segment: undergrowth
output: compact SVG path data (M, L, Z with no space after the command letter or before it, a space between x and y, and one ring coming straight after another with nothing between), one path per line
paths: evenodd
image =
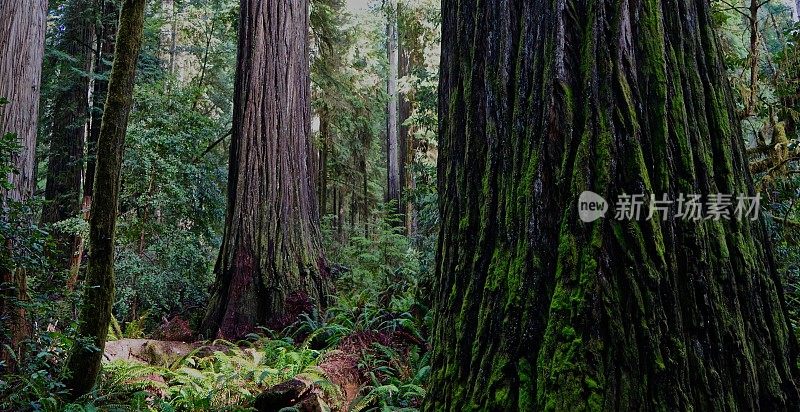
M336 239L340 247L329 247L329 258L336 268L336 293L331 306L324 311L305 314L294 324L282 331L263 330L239 342L206 342L184 356L156 365L118 360L106 363L96 386L90 394L68 403L59 372L68 347L72 344L71 331L39 331L28 345L24 361L15 374L0 375L0 411L252 411L256 397L269 388L293 378L300 378L321 390L332 411L414 411L422 402L429 373L427 332L430 319L428 309L418 300L419 288L426 275L420 272L419 256L406 237L380 219L368 232ZM153 330L147 330L146 313L125 323L112 322L108 340L150 337Z

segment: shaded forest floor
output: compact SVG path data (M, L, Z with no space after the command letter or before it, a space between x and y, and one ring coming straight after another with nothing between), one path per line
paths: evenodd
M0 410L67 411L242 411L247 410L274 411L285 410L314 411L417 410L425 395L425 386L430 370L428 332L430 325L429 303L433 237L415 244L401 231L383 224L374 226L369 236L349 236L344 242L331 232L326 235L326 246L335 282L332 304L322 312L303 314L296 322L282 330L262 329L237 342L199 340L194 332L201 306L163 317L159 322L146 312L111 325L101 375L93 392L73 402L67 402L60 374L67 348L74 343L72 325L57 324L38 332L24 355L25 362L16 374L0 376ZM42 312L67 313L75 309L52 304L52 297L44 296L35 299L41 307L33 311L43 319L54 318Z
M336 306L323 315L304 315L303 319L280 333L265 330L238 342L215 341L187 342L123 338L106 344L104 369L96 395L82 406L147 410L247 410L254 406L260 411L277 411L288 407L303 411L343 410L356 411L387 407L414 409L420 405L429 368L425 356L429 348L421 332L421 320L410 313L395 313L370 307L354 308ZM77 403L67 408L79 408Z

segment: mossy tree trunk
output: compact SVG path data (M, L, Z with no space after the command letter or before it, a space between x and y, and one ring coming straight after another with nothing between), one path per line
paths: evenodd
M796 410L798 405L796 344L787 321L783 295L763 222L746 220L686 220L671 213L667 220L615 220L613 216L583 224L577 215L577 196L589 189L614 202L620 194L666 195L675 200L681 194L754 194L742 142L706 1L653 0L520 2L490 1L443 2L443 41L441 73L439 187L442 223L439 241L432 372L426 410L447 411L480 410Z
M42 223L51 224L78 216L80 209L80 197L84 167L84 155L89 109L89 73L92 66L96 0L75 0L64 4L63 18L58 27L62 28L57 34L57 55L55 64L59 65L56 95L52 103L52 123L47 170L47 179L45 191L45 204L42 211ZM74 235L57 233L56 257L62 269L67 268L72 259L74 244L77 240Z
M108 77L111 69L110 64L114 54L114 41L116 36L119 10L118 5L115 0L96 0L96 7L102 11L99 21L95 22L96 41L94 45L93 63L94 82L92 90L92 106L90 116L90 124L86 147L86 169L83 181L83 197L81 208L85 220L89 221L93 195L93 189L96 166L96 149L101 129L102 117L106 100L108 87ZM85 245L85 239L77 237L70 264L70 276L67 282L67 290L73 290L77 284Z
M90 247L82 305L79 317L78 336L82 339L89 339L91 346L78 342L72 346L65 366L66 386L73 398L88 393L94 385L101 368L101 363L109 326L114 296L114 243L120 184L120 177L128 119L133 103L133 92L137 62L142 42L144 15L146 0L125 0L122 5L115 53L98 143L94 188L95 197L90 218Z
M314 183L314 161L310 136L310 86L308 36L308 0L242 0L239 27L239 50L234 101L233 135L230 153L228 192L228 207L223 243L215 270L216 276L212 298L200 331L207 337L238 338L255 331L258 325L279 328L293 322L299 314L325 303L329 283L327 264L322 251L317 202Z
M2 178L8 182L8 189L0 189L0 215L4 221L8 221L7 209L11 202L24 202L30 198L34 190L35 178L34 174L42 64L44 52L47 10L47 1L41 0L22 2L15 0L0 0L0 98L8 100L7 104L0 105L0 137L9 133L16 135L19 148L10 159L15 172ZM14 356L5 349L10 347L19 356L20 344L29 335L30 329L23 308L18 304L26 299L27 280L24 271L17 268L12 263L3 258L0 262L0 361L5 361L6 366L13 366ZM9 252L14 248L12 240L2 238L0 245Z

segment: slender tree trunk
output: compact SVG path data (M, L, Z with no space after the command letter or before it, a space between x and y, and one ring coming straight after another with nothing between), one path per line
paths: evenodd
M800 20L800 0L795 0L794 5L792 16L792 21L796 22Z
M751 116L756 115L756 108L758 100L758 71L760 55L759 40L760 37L758 12L760 7L760 0L750 0L748 21L750 34L748 62L749 70L749 93L745 108L745 116Z
M87 140L86 172L83 181L83 197L81 208L84 220L89 221L92 203L94 178L96 165L96 149L101 129L102 117L108 89L108 80L105 76L110 74L110 65L107 63L113 59L114 49L114 42L117 32L118 15L119 11L116 2L112 0L97 0L97 7L102 9L101 21L95 26L96 38L93 69L95 76L92 94L92 109L90 119L89 136ZM70 265L70 276L66 286L69 291L74 290L77 284L85 246L85 240L77 235Z
M167 71L172 75L176 75L177 41L177 20L175 0L164 0L161 5L161 17L165 23L166 31L162 28L161 37L161 60L167 62Z
M1 218L8 223L7 211L11 202L24 202L32 196L35 180L34 171L41 77L47 10L47 2L42 0L23 2L15 0L0 0L0 98L8 100L8 104L0 104L0 137L9 133L16 134L19 150L12 155L11 162L16 172L5 177L11 189L0 189L2 200ZM27 299L27 282L24 270L14 267L13 263L3 259L0 265L0 361L4 361L9 369L14 367L14 358L19 358L22 341L29 336L31 330L22 307L18 303ZM2 239L2 246L8 249L2 254L13 253L12 239ZM16 357L6 349L11 347Z
M231 146L228 194L228 207L223 244L216 267L216 279L210 304L201 328L206 337L238 338L252 332L260 325L279 328L292 322L302 313L325 304L328 291L329 275L322 249L313 171L312 143L310 139L310 86L308 40L308 0L242 0L239 27L239 51L234 102L234 133Z
M365 127L361 127L359 134L363 149L363 155L358 158L358 168L361 178L361 187L362 201L359 206L361 214L363 218L364 237L367 238L369 236L370 212L369 203L370 205L369 183L369 179L367 158L368 148L370 147L372 138L370 130Z
M398 139L398 46L397 19L397 0L388 0L387 5L387 44L389 67L387 83L388 104L387 109L387 171L388 175L387 190L387 202L395 201L395 212L401 216L403 208L401 203L402 193L402 185L400 163L400 147Z
M400 175L403 182L402 192L406 194L414 189L415 184L411 166L414 161L414 137L411 128L405 124L412 114L413 108L413 104L408 93L399 93L399 137L400 163ZM412 66L411 51L405 41L409 36L398 36L399 71L398 75L401 79L410 75ZM403 206L403 214L406 231L406 236L413 236L416 229L416 222L414 208L414 204L410 198L405 200ZM398 14L403 9L398 5Z
M62 56L69 56L70 58L57 58L60 66L58 83L59 87L53 102L53 121L48 161L45 203L42 213L42 223L51 224L77 216L80 211L80 195L84 168L84 149L87 132L87 125L89 110L89 76L93 60L92 45L94 41L95 15L94 9L96 4L95 0L79 0L66 4L63 19L60 25L64 27L58 42L57 49ZM62 268L67 268L72 261L77 239L73 235L58 233L57 237L56 257Z
M338 183L334 183L332 189L332 208L334 216L334 225L337 230L337 234L340 230L339 228L340 224L339 218L338 199Z
M319 210L320 216L325 216L327 208L328 165L328 155L330 140L330 111L326 108L320 112L320 132L321 146L319 156L319 165L318 172L319 176L318 185Z
M128 119L133 103L133 92L137 62L142 42L144 18L145 0L125 0L122 5L115 53L97 148L97 161L93 191L96 196L93 202L90 223L90 252L78 329L78 337L91 339L91 348L77 342L71 349L65 365L66 380L65 384L73 398L90 392L99 373L110 321L114 294L114 243L120 184L120 177Z
M665 195L674 201L684 194L754 194L737 119L706 1L681 2L677 0L513 2L493 1L443 2L443 37L439 104L440 134L439 185L441 222L434 315L432 369L426 411L498 410L798 410L796 342L788 324L784 300L764 224L758 220L696 220L675 217L676 204L667 218L616 220L613 213L589 224L579 220L577 200L582 191L593 190L614 203L621 194Z

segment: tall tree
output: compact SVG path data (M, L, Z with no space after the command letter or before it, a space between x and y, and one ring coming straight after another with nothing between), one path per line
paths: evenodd
M387 93L388 97L387 112L387 202L394 202L397 213L402 214L404 208L401 202L403 181L401 174L401 147L398 138L398 107L399 103L398 92L398 69L399 65L398 40L397 0L389 0L386 5L387 27L387 46L389 69L387 81Z
M54 223L77 216L80 211L80 196L84 167L84 153L89 111L89 74L92 64L95 29L96 0L74 0L65 3L57 37L56 63L59 67L56 93L53 102L52 114L53 120L47 168L47 181L45 191L45 203L42 213L42 223ZM62 262L61 267L66 268L72 259L74 244L77 240L74 236L63 234L58 237L58 259Z
M89 131L86 146L86 169L83 181L83 197L81 208L85 220L89 221L93 195L93 189L96 164L96 149L101 129L102 116L107 95L110 64L114 54L114 40L116 36L119 10L116 0L96 0L98 9L103 11L95 25L96 39L93 52L93 70L94 80L92 90L92 106L90 116ZM67 284L68 290L74 290L77 282L85 245L85 239L78 237L71 255L70 274Z
M2 200L2 219L8 223L7 209L11 202L23 202L29 199L34 189L34 170L41 78L47 11L47 1L41 0L22 2L15 0L0 0L0 99L9 103L0 105L0 136L15 134L19 149L10 157L14 172L6 177L8 185L0 189ZM27 336L29 329L25 320L25 312L17 303L26 297L26 280L25 273L4 260L0 266L0 333L0 359L10 364L12 358L5 348L18 349L22 340ZM2 239L3 246L11 250L13 246L11 239Z
M300 312L325 303L329 280L326 261L322 252L317 200L314 188L312 147L310 139L310 89L308 31L309 27L308 0L278 0L267 2L256 0L241 0L238 57L234 102L233 135L230 151L228 206L223 243L215 270L216 279L210 304L200 330L207 336L234 338L253 331L259 325L279 326L292 321Z
M420 40L423 30L419 16L417 16L413 7L404 1L400 1L397 8L398 46L398 77L402 79L412 75L423 65L424 45ZM399 165L403 194L413 192L416 187L411 165L415 160L416 144L413 130L406 124L415 108L414 97L407 90L399 93L399 136L398 141L400 154ZM407 235L414 237L416 230L416 214L414 210L414 204L407 195L402 207Z
M776 273L764 224L757 220L696 220L676 217L676 204L667 218L618 220L610 216L587 224L579 220L577 200L582 191L591 190L615 201L623 193L679 199L680 193L708 195L720 193L754 195L740 133L706 1L649 0L613 2L599 1L511 2L492 0L443 2L443 37L440 89L440 144L439 183L441 224L431 379L426 410L689 410L796 410L798 403L797 347L787 321L780 277Z
M93 386L99 373L110 321L114 294L114 257L115 235L120 183L120 177L128 119L133 101L133 92L137 63L142 41L146 0L125 0L122 5L115 53L98 143L94 188L95 199L93 203L90 221L90 254L78 329L79 337L91 340L91 346L80 341L72 346L65 366L66 378L65 384L71 396L75 397L88 393Z

